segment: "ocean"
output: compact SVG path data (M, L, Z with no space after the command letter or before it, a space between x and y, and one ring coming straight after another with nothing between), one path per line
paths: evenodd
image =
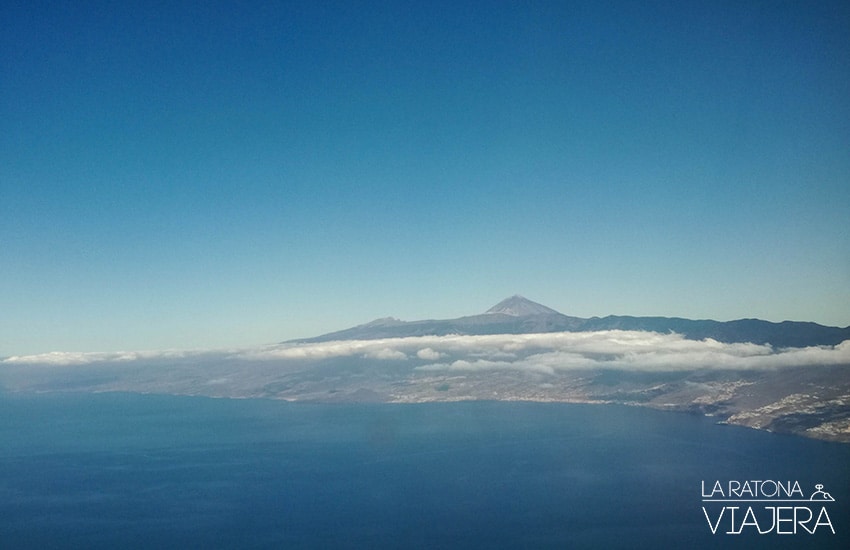
M0 548L778 548L850 548L850 446L717 424L712 418L623 406L509 402L394 404L316 404L174 396L119 394L0 394ZM807 499L818 483L835 499L826 504L830 526L818 525L813 535L798 527L796 534L760 533L746 525L740 535L728 534L743 519L722 523L713 535L710 526L723 506L703 503L705 489L718 481L727 488L729 481L768 480L798 484Z

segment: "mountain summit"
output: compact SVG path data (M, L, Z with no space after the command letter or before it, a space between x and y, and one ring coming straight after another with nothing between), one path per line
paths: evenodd
M485 312L488 314L503 314L517 317L521 317L535 315L559 315L559 312L533 301L527 299L519 295L514 295L500 302Z

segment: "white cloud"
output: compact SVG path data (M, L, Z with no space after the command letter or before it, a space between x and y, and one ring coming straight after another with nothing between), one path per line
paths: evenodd
M390 348L383 348L378 350L370 351L364 354L364 357L369 359L386 360L405 360L409 358L404 352Z
M600 331L596 332L466 336L460 335L411 337L280 345L247 350L114 352L93 353L59 352L36 355L10 357L0 362L7 367L70 366L91 364L186 365L250 362L266 362L269 368L308 368L313 362L326 359L351 357L379 360L412 360L411 367L425 371L454 371L519 370L542 373L552 373L572 369L606 368L637 371L646 370L690 370L707 368L730 369L767 369L793 366L850 364L850 340L835 346L777 349L770 346L747 343L728 344L709 339L700 341L686 339L680 335L632 331Z
M179 351L168 350L164 351L129 351L107 352L52 352L40 354L23 356L12 356L0 361L1 364L67 366L74 365L81 365L97 363L119 363L137 361L171 359L199 358L210 355L223 356L230 352L220 351Z
M444 357L446 355L439 352L429 347L418 350L416 354L419 358L424 360L431 361L436 361Z
M699 341L687 339L680 335L633 331L600 331L596 332L471 336L465 335L429 336L358 341L345 341L281 346L242 354L243 359L316 359L332 357L357 356L379 359L397 359L413 357L429 363L415 367L420 370L480 371L513 369L540 372L554 372L567 369L607 368L629 370L690 370L706 368L737 369L764 369L800 365L825 365L850 364L850 341L834 346L776 349L768 345L745 343L724 343L709 339ZM453 356L453 362L444 360Z
M502 361L494 361L482 359L478 359L471 361L461 359L456 360L451 363L438 363L421 366L416 368L416 370L425 371L456 371L467 372L486 371L515 370L519 367L524 371L548 374L554 374L555 370L545 364L525 363L521 365L514 363Z
M605 368L635 371L677 371L709 368L728 369L767 369L793 366L850 364L850 340L838 345L774 350L771 346L748 343L727 344L710 339L700 341L688 340L679 335L626 331L602 331L585 333L564 333L521 335L506 335L499 337L471 337L461 345L458 339L449 344L456 353L463 347L471 360L448 363L435 363L417 367L421 370L473 371L487 369L512 369L539 372L553 372L569 369ZM506 359L504 350L511 350L517 359Z

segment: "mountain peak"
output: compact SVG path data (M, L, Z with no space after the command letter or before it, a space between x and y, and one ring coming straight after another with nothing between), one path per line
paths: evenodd
M391 326L395 326L404 324L404 322L397 318L393 317L385 317L376 319L361 326L364 327L374 327Z
M520 317L535 315L544 315L559 314L559 312L540 304L527 299L519 295L514 295L500 302L485 312L488 314L502 314Z

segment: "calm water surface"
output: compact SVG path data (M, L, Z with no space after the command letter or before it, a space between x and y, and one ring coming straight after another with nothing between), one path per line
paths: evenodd
M617 406L484 402L402 405L380 404L297 404L273 401L116 394L48 394L40 395L0 395L0 547L5 548L572 548L773 547L850 548L850 447L715 424L711 418ZM807 496L819 482L837 499L828 509L836 535L820 528L815 535L712 535L702 511L701 480L798 480Z

